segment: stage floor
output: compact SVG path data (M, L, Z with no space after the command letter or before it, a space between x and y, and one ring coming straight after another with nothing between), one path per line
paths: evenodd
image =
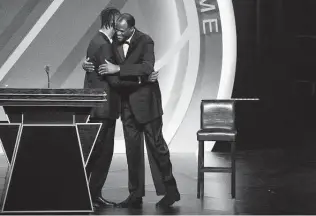
M205 197L203 202L196 198L196 175L197 165L196 156L192 154L171 154L174 172L179 188L181 195L181 201L176 203L174 207L164 212L157 211L154 204L162 197L157 197L155 193L148 162L146 164L146 195L144 199L144 204L142 210L112 209L99 209L94 214L116 214L120 215L129 214L142 214L146 215L161 214L180 214L184 215L197 214L316 214L316 168L314 163L308 159L307 155L292 148L287 150L277 149L249 151L237 152L237 187L236 200L230 199L230 174L211 174L207 173L205 176ZM117 202L124 200L128 196L127 181L127 168L125 154L115 154L113 160L110 173L103 189L103 195L106 199ZM229 166L230 162L228 155L224 153L207 153L205 164L210 165ZM4 156L0 156L0 179L1 193L3 193L3 188L7 167L6 161Z

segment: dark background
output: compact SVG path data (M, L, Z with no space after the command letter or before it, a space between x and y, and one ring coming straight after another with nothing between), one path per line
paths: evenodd
M237 126L239 131L238 142L238 149L250 149L284 147L295 147L303 145L307 130L312 132L314 125L315 96L313 86L316 80L316 64L314 60L316 56L316 0L233 0L236 20L238 43L237 67L233 98L259 98L261 102L237 102ZM216 144L215 149L220 147Z

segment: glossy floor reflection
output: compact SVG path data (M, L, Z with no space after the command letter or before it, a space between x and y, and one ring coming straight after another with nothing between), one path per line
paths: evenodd
M173 208L162 211L155 210L155 204L161 197L156 196L148 164L146 164L146 195L144 199L144 204L142 209L126 210L128 209L98 209L94 214L104 215L107 214L117 215L132 214L150 215L161 214L184 214L188 215L193 214L306 214L316 214L316 207L315 203L316 195L316 173L314 157L306 155L311 155L310 151L302 150L301 152L296 149L292 148L287 150L281 149L260 150L252 151L242 151L237 153L237 187L236 200L230 199L230 178L229 174L213 174L207 173L205 176L205 197L203 201L196 199L196 156L192 154L171 154L175 174L181 194L181 201L175 204ZM114 157L108 179L103 189L103 195L106 199L117 202L124 200L128 196L127 183L127 171L126 158L124 154L116 154ZM214 165L229 166L230 162L228 155L224 153L207 153L205 160L205 165ZM2 192L6 170L6 159L1 155L0 170L0 184Z

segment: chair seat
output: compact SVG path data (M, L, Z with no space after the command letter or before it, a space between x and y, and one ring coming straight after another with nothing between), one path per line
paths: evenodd
M202 129L197 132L197 139L200 141L235 141L236 135L237 135L237 131L235 130L223 129L213 128L211 129Z

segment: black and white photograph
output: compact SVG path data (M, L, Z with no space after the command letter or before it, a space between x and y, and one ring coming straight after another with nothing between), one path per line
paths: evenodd
M311 215L316 214L316 66L315 62L316 54L316 0L0 0L0 215Z

